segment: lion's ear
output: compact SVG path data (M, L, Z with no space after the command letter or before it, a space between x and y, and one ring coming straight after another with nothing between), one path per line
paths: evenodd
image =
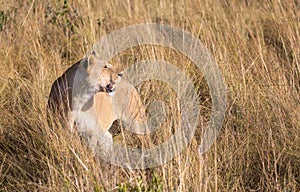
M89 69L93 67L91 66L93 66L97 63L97 59L95 55L96 54L91 53L88 57L87 60L87 62L86 62L84 67L88 70Z
M94 51L94 47L92 51L91 50L91 55L92 55L96 56L97 54L95 50Z
M94 54L96 57L97 54L96 49L96 45L94 44L93 43L92 48L91 54Z

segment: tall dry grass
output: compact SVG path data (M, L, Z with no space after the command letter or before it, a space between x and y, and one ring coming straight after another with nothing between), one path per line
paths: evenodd
M0 94L0 191L7 191L132 191L293 191L300 190L300 55L300 4L296 1L212 1L127 1L62 1L58 0L36 1L2 1L0 5ZM200 38L215 58L227 84L228 108L226 118L217 141L209 152L199 159L197 151L202 132L200 128L189 147L172 161L157 168L133 171L108 165L100 160L93 158L86 146L77 135L72 134L59 125L54 126L47 123L45 108L47 99L52 82L72 64L83 57L93 44L104 35L125 26L147 22L166 23L185 30ZM192 77L196 77L195 82L199 89L199 96L203 109L201 117L204 125L209 115L210 100L208 89L200 72L193 73L194 66L183 56L174 52L158 48L149 48L145 47L119 55L114 59L127 63L154 57L167 60L178 66L191 66L187 72Z

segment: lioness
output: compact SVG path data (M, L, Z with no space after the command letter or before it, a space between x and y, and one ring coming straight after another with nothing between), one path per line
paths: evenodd
M125 80L121 79L122 73L120 73L111 65L98 59L95 52L92 52L88 57L74 64L60 77L53 83L50 93L48 103L48 111L57 114L62 118L63 122L69 122L69 126L72 132L74 123L76 123L76 126L79 133L86 136L89 146L94 153L97 145L102 149L106 150L112 146L112 136L108 131L112 124L117 119L121 119L129 122L132 121L137 121L137 125L144 125L147 119L145 115L145 109L135 88Z
M47 106L48 112L57 114L61 117L66 120L72 120L70 112L74 110L84 110L90 107L87 105L92 105L93 97L96 92L103 92L112 93L115 89L114 87L116 83L120 82L122 74L120 73L115 73L112 68L112 65L100 60L96 57L96 53L93 51L88 57L81 60L76 63L66 70L66 72L53 83L50 93ZM79 89L73 90L74 83L80 84L75 86Z
M49 113L57 114L60 118L64 126L66 121L72 132L74 124L76 121L76 126L79 133L83 133L89 136L97 137L97 132L102 129L96 129L97 125L97 117L95 113L93 114L91 109L93 105L94 97L95 93L100 92L104 92L108 95L113 93L115 90L115 86L121 79L122 74L114 72L112 65L109 64L97 58L96 53L92 52L89 56L71 66L66 72L53 83L49 96L47 109Z

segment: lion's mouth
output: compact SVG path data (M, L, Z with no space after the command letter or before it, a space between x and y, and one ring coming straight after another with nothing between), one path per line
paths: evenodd
M111 93L115 91L114 85L112 84L106 84L108 85L104 86L99 85L95 91L96 93L99 92L104 92Z
M109 93L113 92L114 90L114 86L111 84L107 84L105 88L106 92Z

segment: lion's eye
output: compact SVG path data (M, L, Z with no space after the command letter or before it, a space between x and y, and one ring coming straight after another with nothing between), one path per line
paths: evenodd
M123 71L122 71L118 73L118 76L121 77L123 76Z
M104 68L108 68L107 64L106 66L105 64Z

